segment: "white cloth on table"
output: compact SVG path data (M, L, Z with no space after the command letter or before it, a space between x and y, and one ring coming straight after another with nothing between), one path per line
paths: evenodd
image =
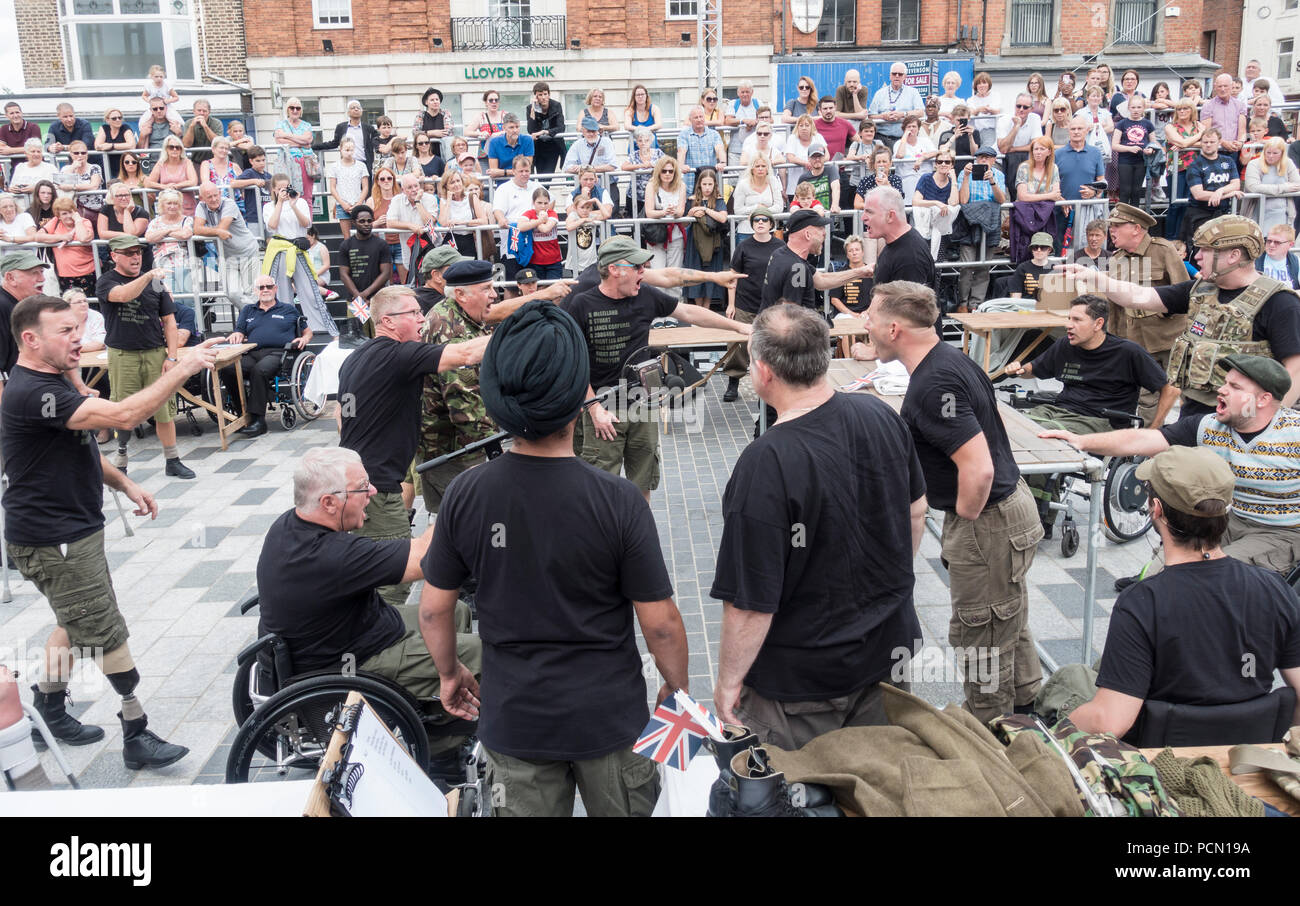
M339 375L343 362L354 352L354 348L342 348L336 339L317 353L304 389L304 396L318 406L322 406L330 395L337 394L339 383Z

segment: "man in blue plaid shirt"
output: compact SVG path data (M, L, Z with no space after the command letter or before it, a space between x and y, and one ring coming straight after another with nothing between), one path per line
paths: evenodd
M702 107L698 106L691 109L689 116L690 127L682 130L679 134L677 145L677 158L685 175L685 189L688 194L693 192L695 176L694 171L702 167L724 167L727 161L726 150L719 133L706 125L705 119L706 115Z

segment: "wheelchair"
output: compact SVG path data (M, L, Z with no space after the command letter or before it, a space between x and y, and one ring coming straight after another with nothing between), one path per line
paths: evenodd
M1102 528L1108 540L1122 544L1143 537L1152 525L1146 486L1136 475L1137 466L1147 457L1137 456L1103 456L1104 474L1102 504ZM1078 473L1050 476L1045 490L1055 497L1057 489L1061 490L1061 500L1041 505L1045 523L1053 510L1063 511L1060 545L1062 556L1073 557L1080 545L1080 536L1068 498L1071 494L1089 500L1092 487L1086 476ZM1009 403L1014 409L1028 409L1038 405L1056 403L1057 394L1026 390L1015 384L997 388L1010 394ZM1141 419L1133 413L1104 409L1104 417L1127 420L1134 427L1141 427Z
M273 379L269 399L269 410L277 411L281 426L286 430L292 429L299 421L310 422L321 416L323 408L305 396L305 390L316 356L310 345L301 351L286 343L281 356L279 366ZM208 402L224 406L227 412L238 412L237 400L229 399L217 373L206 369L196 377L202 381L202 397ZM247 400L251 376L247 371L244 375L244 393ZM209 418L215 422L217 417L209 411Z
M483 812L486 763L482 747L475 739L470 752L459 754L455 773L435 773L430 770L430 737L475 736L477 722L463 719L446 720L447 715L430 707L392 680L367 671L341 672L337 670L296 673L285 640L269 632L244 648L236 658L237 667L232 690L232 705L238 730L226 762L225 783L280 779L310 779L316 775L350 692L360 692L412 758L444 791L459 790L457 816L473 816ZM256 591L239 601L241 615L259 605Z

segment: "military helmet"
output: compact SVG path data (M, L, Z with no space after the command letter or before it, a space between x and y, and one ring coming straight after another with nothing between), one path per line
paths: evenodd
M1207 248L1218 251L1240 248L1246 252L1247 259L1252 262L1264 252L1264 240L1262 232L1257 222L1244 216L1230 214L1221 216L1207 222L1196 231L1193 237L1193 244L1198 248Z

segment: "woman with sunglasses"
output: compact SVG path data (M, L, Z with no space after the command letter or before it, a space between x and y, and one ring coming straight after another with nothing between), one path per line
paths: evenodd
M669 220L682 218L686 209L687 194L677 161L670 157L663 157L655 164L645 197L645 216L655 220ZM646 247L653 255L652 267L682 267L685 243L685 226L677 223L665 223L665 240L657 243L646 241ZM675 298L681 299L681 289L666 290Z
M1050 105L1050 117L1044 124L1044 135L1052 141L1054 147L1058 151L1068 143L1069 139L1068 126L1073 114L1073 105L1070 99L1063 97L1052 98Z
M801 76L796 87L796 97L787 102L781 116L781 123L788 125L795 125L801 117L806 116L812 117L816 115L819 97L813 79L807 76Z
M375 180L371 195L371 204L374 214L373 226L377 229L385 229L387 225L387 215L389 207L398 194L396 175L392 169L381 163L375 173ZM405 283L405 260L397 231L389 231L382 234L387 242L391 262L399 283Z
M89 162L89 151L84 141L76 140L67 146L71 161L59 170L60 184L66 188L70 188L76 193L76 202L83 212L83 217L94 218L104 203L104 194L100 190L104 184L103 173L99 164Z
M273 137L282 147L282 152L288 155L290 184L306 202L311 209L314 181L308 170L308 157L314 158L315 153L311 150L313 131L311 124L302 119L303 106L300 99L292 97L285 102L284 117L276 124Z
M199 183L197 173L192 162L186 157L181 139L169 135L163 144L164 152L162 159L153 167L145 178L145 187L159 191L169 188L180 190L197 187ZM197 199L195 194L188 192L181 193L184 217L193 217Z
M138 143L135 134L125 122L121 109L111 108L104 113L104 121L94 142L95 150L106 152L120 152L134 150ZM111 179L119 176L122 155L118 153L107 153L103 155Z
M424 136L420 136L415 139L415 152L414 161L425 181L435 182L445 173L446 165L442 158L433 153L431 140Z
M700 105L705 112L706 117L705 121L707 125L713 126L725 124L725 116L719 104L720 92L712 88L707 88L700 94Z
M147 197L144 181L144 171L139 154L135 152L128 152L120 157L120 169L118 179L123 183L130 187L137 203L143 204Z
M149 225L149 216L133 193L129 184L119 179L111 181L108 188L106 203L101 208L97 217L97 237L106 241L118 236L127 235L143 238ZM146 245L143 252L142 265L146 271L153 269L152 250ZM108 245L101 245L99 253L104 270L111 266Z
M470 127L470 131L478 135L479 139L477 156L482 166L487 163L487 145L493 135L503 132L503 113L500 109L500 92L490 89L482 95L485 106L485 110L478 114L474 122Z

